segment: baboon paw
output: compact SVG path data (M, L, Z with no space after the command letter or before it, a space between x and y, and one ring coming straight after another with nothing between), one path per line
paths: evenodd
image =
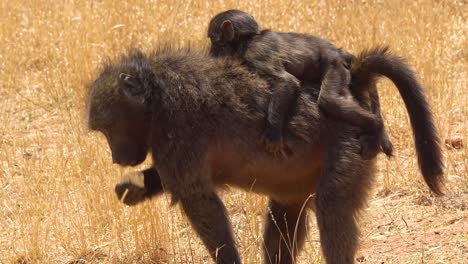
M127 174L123 176L121 180L115 187L115 191L118 198L120 200L125 204L130 206L135 205L145 200L147 192L147 190L144 186L144 177L143 173L139 172L133 172Z

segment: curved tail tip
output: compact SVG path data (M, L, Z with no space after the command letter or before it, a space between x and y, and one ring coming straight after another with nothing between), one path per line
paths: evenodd
M426 182L426 183L432 192L438 196L443 196L444 194L443 189L445 189L444 186L444 174L442 168L438 168L429 172L425 171L423 175Z

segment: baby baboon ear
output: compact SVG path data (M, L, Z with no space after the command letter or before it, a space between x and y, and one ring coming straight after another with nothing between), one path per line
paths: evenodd
M234 38L235 33L234 30L232 22L230 20L226 20L224 21L223 21L220 28L222 33L223 33L224 38L228 41L232 41Z
M144 93L144 88L139 79L129 74L124 73L120 73L119 76L120 81L123 85L123 91L126 96L133 101L137 102L138 103L143 103L145 102Z

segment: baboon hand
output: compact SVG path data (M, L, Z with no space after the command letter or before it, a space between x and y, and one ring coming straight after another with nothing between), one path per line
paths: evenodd
M120 200L125 204L130 206L135 205L145 200L147 192L147 190L144 185L144 175L141 171L132 172L127 174L123 176L121 180L115 187L115 191L118 198Z

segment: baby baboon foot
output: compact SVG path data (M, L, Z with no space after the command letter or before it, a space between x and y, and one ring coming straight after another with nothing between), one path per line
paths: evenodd
M147 192L147 190L144 185L144 177L143 173L138 171L139 172L132 172L127 174L123 176L120 182L116 185L115 190L117 196L119 200L121 200L125 204L130 206L135 205L145 200Z
M359 140L360 140L361 147L360 154L361 155L363 159L368 160L375 158L381 150L380 146L381 144L381 138L377 136L373 135L365 134L366 135L361 135Z
M283 142L282 134L277 131L272 129L268 129L263 135L262 137L262 141L265 146L267 151L275 156L275 157L286 158L287 156Z
M275 156L275 157L280 158L287 158L287 155L284 149L283 143L282 142L276 143L278 142L266 142L266 147L267 151Z
M381 144L382 150L386 155L388 157L392 157L393 155L393 147L392 143L388 140L383 140Z

